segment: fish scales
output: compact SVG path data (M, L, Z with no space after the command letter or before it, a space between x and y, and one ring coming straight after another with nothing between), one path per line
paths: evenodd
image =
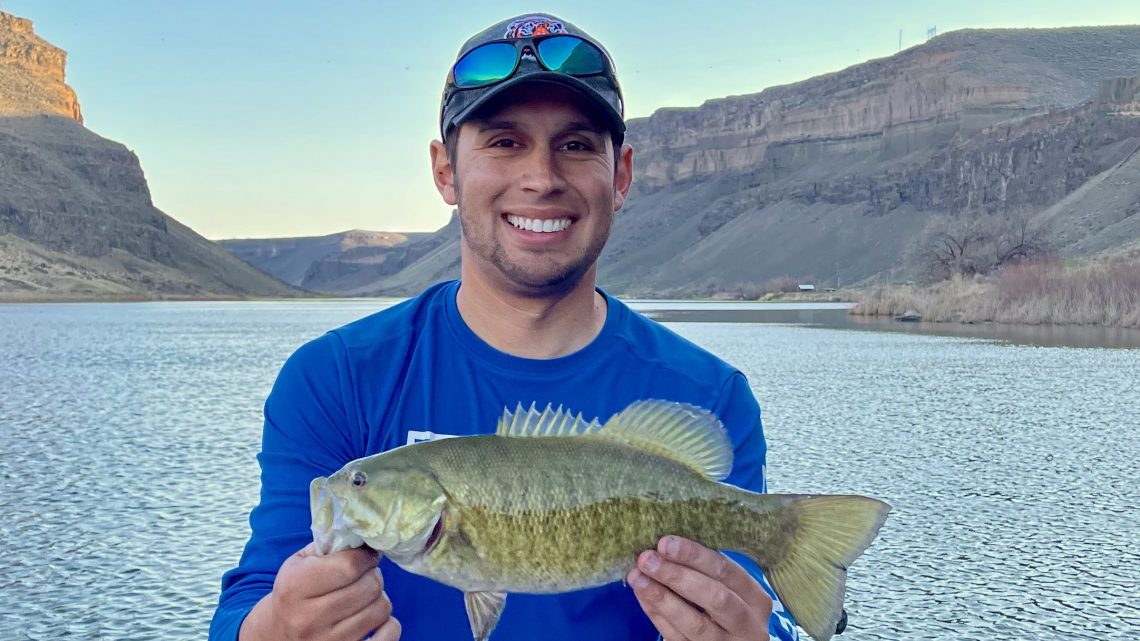
M675 534L731 548L745 538L759 536L748 517L755 513L731 495L742 491L712 482L684 465L619 444L602 441L582 443L575 437L553 437L542 440L475 437L462 444L451 438L420 449L421 464L433 472L454 501L445 520L445 534L429 556L450 574L462 567L477 567L486 581L515 592L559 592L620 579L642 551L653 546L662 535Z
M686 537L714 549L739 550L762 567L780 599L810 636L820 641L831 639L841 614L846 569L872 542L890 509L885 503L863 496L757 494L720 482L732 467L732 447L717 417L702 408L662 401L638 401L602 425L554 409L505 412L495 435L448 439L407 446L351 462L328 478L315 478L310 488L314 538L318 555L367 544L407 570L463 590L474 639L484 641L491 635L510 592L552 593L600 585L623 578L641 551L653 548L664 534Z

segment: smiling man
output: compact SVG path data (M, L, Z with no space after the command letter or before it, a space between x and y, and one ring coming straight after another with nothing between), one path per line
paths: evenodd
M728 482L763 492L765 449L759 407L742 373L596 288L597 261L632 182L633 150L625 144L622 97L611 59L601 45L570 23L542 13L500 22L465 42L447 78L441 110L441 139L429 147L435 184L445 202L458 208L462 231L461 280L435 285L414 299L332 331L300 348L284 365L265 406L261 501L251 514L252 535L238 566L226 574L210 634L213 640L304 639L356 641L370 634L383 641L471 638L462 592L405 571L363 548L317 557L310 543L309 482L357 458L425 439L491 433L504 408L551 404L604 421L636 400L658 398L699 405L717 414L727 428L737 458ZM669 535L641 555L622 584L557 595L512 595L491 640L705 641L793 639L796 629L753 564Z

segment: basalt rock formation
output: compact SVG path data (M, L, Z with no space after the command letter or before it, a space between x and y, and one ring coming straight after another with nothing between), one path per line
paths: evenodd
M697 108L664 110L630 124L629 140L635 149L636 193L616 221L612 240L601 260L600 281L617 291L642 294L709 293L732 283L758 283L784 273L827 284L848 284L877 276L902 276L900 258L933 213L1027 211L1035 224L1046 225L1062 254L1083 255L1140 239L1140 217L1135 217L1136 193L1110 176L1139 170L1140 122L1135 105L1136 76L1140 73L1140 26L1040 30L971 30L948 33L894 56L758 94L710 101ZM1063 203L1084 186L1081 209Z
M677 296L706 295L736 284L757 284L786 274L825 285L845 285L873 278L908 278L900 257L934 214L1021 212L1046 229L1062 255L1082 256L1140 244L1140 26L1051 29L967 30L946 33L898 54L794 84L767 89L755 94L714 99L694 108L659 110L650 117L630 120L627 140L635 149L634 191L617 217L599 268L599 284L616 294ZM395 273L377 273L371 284L351 283L353 293L412 294L449 271L439 268L445 258L436 251L408 263ZM453 247L456 231L448 228L440 246Z
M33 32L31 21L0 12L0 87L4 88L0 95L0 117L47 114L57 115L83 123L76 94L65 82L66 52L44 41Z
M101 137L84 128L75 92L64 83L65 53L35 35L30 21L0 12L0 299L105 298L289 296L299 291L250 266L154 207L138 157L123 145Z
M394 275L438 246L446 238L444 234L420 233L403 234L399 233L352 230L327 236L272 239L237 239L216 241L223 247L244 260L291 284L313 292L356 295L360 287L371 288L376 281Z

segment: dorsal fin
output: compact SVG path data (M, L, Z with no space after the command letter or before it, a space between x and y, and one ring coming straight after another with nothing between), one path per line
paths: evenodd
M615 441L675 460L714 480L723 480L730 473L733 463L732 445L720 420L707 410L688 404L658 400L646 400L633 403L601 426L596 419L587 423L580 414L574 415L560 407L555 409L550 405L542 412L538 412L534 404L527 410L519 403L514 413L505 409L496 431L496 435L513 437L558 436L587 436Z
M555 410L549 404L543 412L538 412L534 404L528 409L524 409L520 402L513 414L505 409L495 434L502 436L569 436L582 435L596 431L601 427L597 420L586 422L580 414L574 416L560 406Z
M733 450L731 442L719 418L707 410L688 404L658 400L636 401L606 422L592 437L611 439L673 459L717 481L726 478L733 467Z

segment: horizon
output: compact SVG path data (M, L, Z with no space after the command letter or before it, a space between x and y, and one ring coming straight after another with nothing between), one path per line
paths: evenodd
M353 3L328 11L295 0L177 5L113 1L77 5L66 0L0 0L0 10L32 21L37 35L67 52L66 81L77 93L86 128L137 153L157 208L211 240L325 236L353 230L410 233L432 232L447 223L451 210L434 190L428 160L428 142L438 137L438 101L445 74L464 39L494 22L529 9L516 2L471 7L469 3L390 8ZM614 58L627 103L627 120L643 119L660 109L697 108L706 101L757 93L772 87L793 84L898 53L900 27L903 51L926 41L929 27L939 35L963 29L1019 29L1135 25L1135 9L1115 0L1076 7L1058 2L962 7L944 0L917 8L894 0L860 8L829 1L806 8L769 3L741 5L733 10L691 12L679 4L550 3L544 10L576 24L601 41ZM724 20L747 25L751 31L722 33ZM689 46L661 47L672 38Z

